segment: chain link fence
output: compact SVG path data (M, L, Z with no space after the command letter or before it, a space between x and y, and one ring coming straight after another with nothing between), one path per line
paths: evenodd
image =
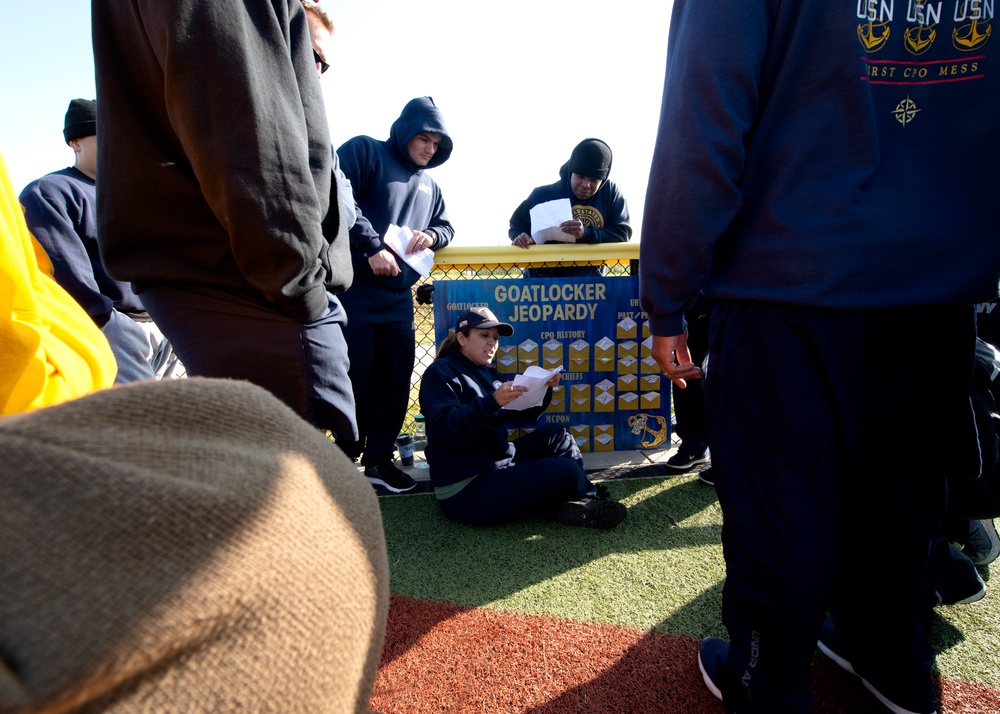
M484 247L446 248L437 252L435 266L430 275L413 286L413 293L416 333L416 358L411 378L410 403L402 431L417 435L417 442L422 435L419 427L419 384L424 371L434 359L436 352L433 300L433 285L436 280L520 279L525 268L535 268L600 265L606 278L636 275L638 268L638 244L626 243L589 246L573 246L569 248L547 244L533 247L528 251L513 247L488 248Z

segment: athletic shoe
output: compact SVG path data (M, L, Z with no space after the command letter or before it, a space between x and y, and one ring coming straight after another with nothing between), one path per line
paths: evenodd
M937 600L936 606L943 605L968 604L982 599L986 594L986 585L982 578L977 571L973 570L975 577L959 584L949 583L946 587L942 586L935 593Z
M664 463L669 468L677 470L685 470L697 465L709 462L709 456L707 450L694 451L686 450L682 444L678 451Z
M886 707L895 714L936 714L933 702L933 695L930 686L929 677L925 687L929 698L928 702L921 704L913 701L920 696L915 693L922 687L899 687L898 691L907 693L900 696L893 696L898 701L908 700L905 707L891 700L865 678L860 676L854 669L852 664L845 656L844 643L839 641L831 619L827 617L821 628L821 632L817 645L820 651L840 667L851 674L858 676L864 686Z
M381 486L395 493L405 493L416 487L416 482L407 474L390 462L376 466L371 466L364 469L365 476L370 483Z
M556 517L559 522L565 525L588 527L598 529L609 529L615 527L627 517L627 508L622 504L609 498L594 498L588 497L564 503L558 507Z
M710 467L701 471L696 474L698 479L709 486L715 486L715 482L714 477L712 473L712 467Z
M962 552L976 565L988 565L1000 556L1000 536L992 518L983 520L973 520L969 522L969 535L963 546Z
M729 644L722 639L711 637L702 640L699 648L698 663L705 685L714 696L721 700L723 699L722 688L723 665L728 655Z

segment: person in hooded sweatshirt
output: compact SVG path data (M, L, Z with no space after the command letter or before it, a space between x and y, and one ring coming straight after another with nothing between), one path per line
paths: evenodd
M560 168L560 180L552 184L535 188L514 212L509 221L509 237L514 245L527 249L536 242L532 235L530 210L537 205L559 199L569 198L572 205L573 219L558 226L565 235L565 242L597 244L629 241L632 233L626 200L616 184L608 179L612 162L612 150L603 140L587 137L574 148L569 161ZM603 274L600 266L581 266L577 267L529 268L524 271L525 277L554 277L599 276Z
M337 248L348 239L332 164L328 122L305 9L299 0L244 0L222 3L187 0L137 6L106 0L93 0L93 41L98 95L97 116L104 140L98 143L98 244L109 275L132 284L148 312L167 337L190 376L244 379L265 388L313 425L339 439L356 439L353 398L347 371L348 352L341 328L346 316L335 295L352 280L350 261Z
M451 156L453 145L438 108L431 97L418 97L408 102L391 128L389 139L381 141L368 136L356 136L337 148L341 168L353 187L356 206L356 222L349 231L355 282L340 298L349 318L345 331L351 363L349 372L356 404L359 439L355 443L338 442L350 458L360 458L369 482L396 492L410 491L416 482L392 463L395 441L403 423L409 401L410 379L415 358L415 330L411 288L420 275L387 247L383 240L390 225L409 228L414 233L405 250L408 254L447 247L455 233L446 213L442 191L426 171L442 164Z

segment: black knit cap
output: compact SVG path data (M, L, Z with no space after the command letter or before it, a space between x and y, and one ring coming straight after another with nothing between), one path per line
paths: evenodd
M67 143L73 139L96 135L96 101L78 98L71 100L65 116L63 134Z
M612 153L609 146L601 140L593 138L587 138L580 142L573 150L569 164L571 172L589 178L601 180L606 180L610 172L612 161Z

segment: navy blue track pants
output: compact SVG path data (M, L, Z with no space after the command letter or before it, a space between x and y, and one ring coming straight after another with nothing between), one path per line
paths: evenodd
M720 302L713 307L705 391L715 483L723 514L723 543L727 575L723 593L723 620L731 639L725 700L729 712L807 712L809 705L810 666L822 620L828 610L851 646L852 663L868 680L929 688L933 653L928 636L932 597L928 576L928 550L946 507L946 481L941 462L927 454L932 423L941 439L961 409L967 409L975 340L972 308L928 307L871 311L815 309L747 302Z

